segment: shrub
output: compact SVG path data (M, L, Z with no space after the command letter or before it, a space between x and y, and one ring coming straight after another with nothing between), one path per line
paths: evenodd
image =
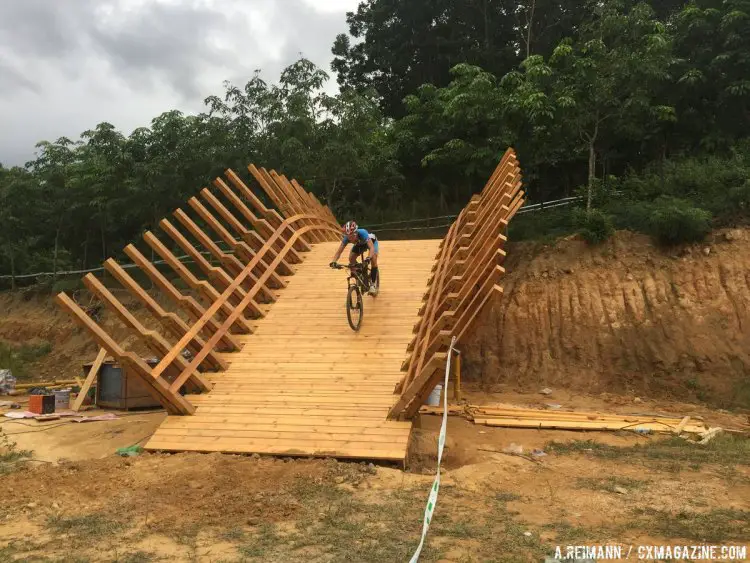
M510 240L514 241L556 239L554 238L565 236L574 232L569 208L561 207L527 213L517 214L509 224L508 235Z
M650 215L650 227L651 233L659 243L666 245L694 242L701 240L710 232L712 215L709 211L693 206L688 202L682 199L667 197L660 197L654 203Z
M573 215L573 222L579 234L590 244L599 244L610 238L614 232L614 228L612 218L608 215L599 210L593 209L588 211L581 209L575 209Z

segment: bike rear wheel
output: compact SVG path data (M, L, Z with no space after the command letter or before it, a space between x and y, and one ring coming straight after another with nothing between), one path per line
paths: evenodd
M347 295L347 316L350 327L355 331L359 330L362 321L363 313L363 301L361 291L357 285L350 285Z

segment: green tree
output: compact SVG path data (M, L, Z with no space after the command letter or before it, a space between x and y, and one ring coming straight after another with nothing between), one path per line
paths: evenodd
M558 141L563 145L572 142L575 149L585 151L588 158L587 209L591 206L596 177L597 149L615 137L624 142L641 138L651 123L674 120L674 109L656 98L655 94L668 77L673 58L670 38L663 24L655 19L653 10L646 4L639 4L625 12L619 2L609 1L602 5L574 39L565 39L546 62L542 56L532 56L524 62L522 72L508 74L503 80L512 90L510 105L519 108L533 126L547 130L560 127L562 135Z
M689 150L701 148L710 150L727 149L737 138L746 137L750 120L750 0L694 0L679 13L672 23L675 37L676 53L679 58L676 75L677 83L673 91L673 98L680 120L676 135Z

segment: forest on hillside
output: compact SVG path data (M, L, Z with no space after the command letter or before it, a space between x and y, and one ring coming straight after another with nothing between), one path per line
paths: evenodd
M251 162L296 178L343 218L354 218L364 224L454 213L479 191L508 146L515 147L523 169L525 188L532 203L580 194L581 206L519 216L512 227L510 237L525 238L578 230L593 243L605 238L617 227L650 232L664 244L699 239L713 227L747 220L750 204L750 0L649 0L597 0L574 3L561 0L367 0L346 17L350 33L338 36L332 46L331 70L337 73L340 93L331 97L323 89L330 75L304 58L287 67L276 82L268 83L257 73L243 85L225 84L223 92L206 97L204 111L196 116L169 110L127 136L105 121L78 136L38 143L36 158L22 167L0 168L0 276L91 267L114 255L229 167L241 172Z

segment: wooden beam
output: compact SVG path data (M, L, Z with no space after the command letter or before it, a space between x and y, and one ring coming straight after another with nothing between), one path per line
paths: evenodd
M190 328L177 314L165 311L117 262L110 258L104 262L105 269L111 273L115 279L143 304L162 325L167 330L179 340ZM212 368L222 370L228 365L213 352L207 358L205 368ZM206 342L197 334L187 347L193 355L197 353Z
M114 356L121 365L130 365L134 373L151 389L155 392L154 396L171 414L192 414L195 409L187 400L178 393L172 392L164 380L153 376L149 366L139 357L131 352L127 352L108 334L100 327L68 296L64 293L60 293L55 297L58 304L71 313L75 321L89 332L97 343L108 351L110 355Z
M152 281L158 287L178 306L184 310L186 314L194 320L200 319L206 311L193 297L184 295L159 272L156 267L132 244L125 247L124 251ZM240 349L239 343L230 334L226 334L222 337L221 346L224 350L231 351ZM218 322L214 319L210 319L202 330L202 334L212 336L218 329Z
M107 354L107 350L101 347L90 369L86 379L81 387L72 407L73 411L77 412L79 411L92 384L96 377Z

